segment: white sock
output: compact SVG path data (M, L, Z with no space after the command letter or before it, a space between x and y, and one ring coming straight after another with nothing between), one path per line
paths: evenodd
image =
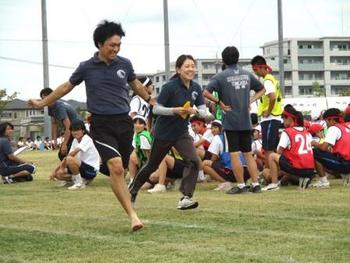
M201 177L199 178L204 177L204 173L203 170L199 170L198 175L198 177Z
M80 173L76 175L72 175L72 178L75 184L79 184L79 185L83 184L81 175L80 174Z
M320 182L324 183L328 182L327 177L328 176L323 176L325 177L320 177Z
M243 189L245 187L245 183L238 183L237 186L238 188Z

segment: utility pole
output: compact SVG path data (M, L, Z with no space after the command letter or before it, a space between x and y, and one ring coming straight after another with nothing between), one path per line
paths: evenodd
M42 25L42 42L43 64L43 76L44 88L49 88L49 73L48 54L48 46L47 25L47 19L46 4L46 0L41 0ZM44 136L46 137L50 137L51 135L51 124L50 119L48 115L48 109L46 106L44 109Z
M278 2L278 44L279 64L279 76L280 90L283 97L285 93L284 78L284 71L283 52L283 27L282 8L282 0L277 0Z
M163 0L163 7L164 25L164 39L165 57L165 67L166 81L169 80L170 76L170 64L169 45L169 34L168 15L168 5L167 0Z

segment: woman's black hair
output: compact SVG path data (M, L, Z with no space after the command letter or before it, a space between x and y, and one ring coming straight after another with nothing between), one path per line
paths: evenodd
M12 129L14 129L14 126L9 122L3 122L1 123L0 124L0 137L4 137L5 135L6 128L9 127Z
M187 59L189 59L193 61L194 63L195 61L195 60L192 55L183 55L185 54L181 55L177 58L175 65L176 70L177 68L181 68L181 67ZM176 73L169 79L174 79L178 77L179 75L180 74Z

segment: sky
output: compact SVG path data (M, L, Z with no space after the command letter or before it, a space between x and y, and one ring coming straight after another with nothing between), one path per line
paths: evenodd
M47 0L47 13L50 87L54 89L63 82L67 81L79 62L89 59L96 51L92 39L93 32L97 24L104 19L121 22L126 34L122 41L122 46L119 55L130 58L136 73L153 73L164 70L163 0ZM241 58L249 58L262 53L261 45L278 39L277 10L277 0L168 0L170 48L170 61L175 61L180 54L190 54L197 58L212 58L219 57L224 47L234 45L239 49ZM38 98L43 85L41 26L41 0L0 0L0 89L6 89L7 93L19 92L18 99ZM317 38L327 36L350 36L350 0L282 0L284 38ZM82 83L63 98L85 101L85 87Z

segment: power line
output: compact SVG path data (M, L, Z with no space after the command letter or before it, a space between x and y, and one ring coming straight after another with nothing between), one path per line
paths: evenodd
M40 65L44 64L41 62L33 61L29 60L13 58L0 56L0 59L5 60L19 62L33 64ZM68 66L62 65L53 64L49 64L50 67L64 68L67 69L75 69L75 67Z

